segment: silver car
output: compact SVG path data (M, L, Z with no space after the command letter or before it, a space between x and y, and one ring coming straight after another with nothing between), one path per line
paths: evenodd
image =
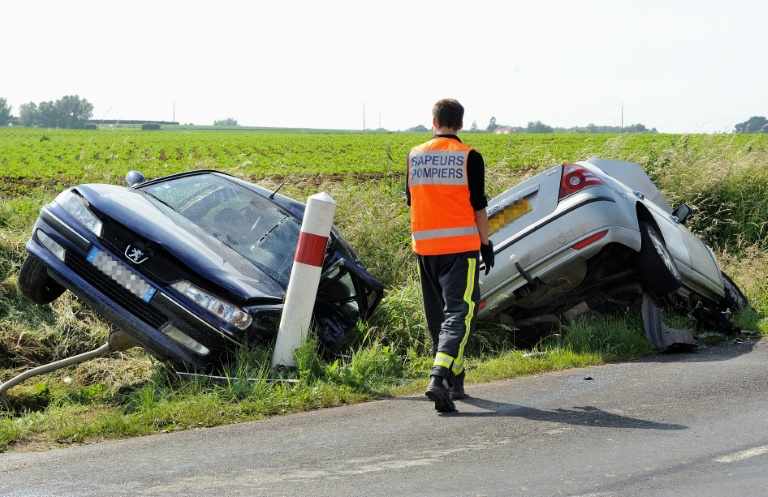
M487 275L480 274L482 300L478 316L481 321L497 321L519 330L527 328L536 332L569 321L585 312L627 308L642 301L644 320L648 304L651 308L672 305L693 313L705 328L734 331L729 319L731 311L747 305L746 298L728 276L723 273L712 250L684 225L692 210L684 204L674 210L639 165L631 162L591 158L586 161L555 166L519 184L491 200L488 207L490 230L497 262ZM673 344L675 339L652 337L655 347L663 349Z

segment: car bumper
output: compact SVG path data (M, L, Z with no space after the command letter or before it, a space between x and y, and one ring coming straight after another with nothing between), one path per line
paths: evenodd
M640 235L635 222L624 208L624 204L617 205L616 200L607 198L589 198L566 207L534 225L506 240L497 240L490 236L497 248L494 266L486 277L481 274L481 293L484 305L477 314L481 319L485 319L515 304L514 292L528 283L528 278L546 283L560 276L568 269L595 256L609 244L620 244L638 252L640 248ZM523 269L523 274L518 270L517 264ZM591 236L597 238L589 244Z
M178 302L159 285L124 264L122 270L131 272L154 290L153 294L145 300L133 293L122 284L88 261L88 254L95 247L101 252L109 254L120 265L119 259L87 234L76 231L46 207L35 224L32 235L26 246L28 252L46 265L50 276L74 294L103 318L127 333L134 341L159 360L169 362L178 368L193 370L209 370L220 363L222 355L237 345L232 339ZM204 347L205 354L196 352L166 334L171 328L179 331ZM41 243L40 231L64 250L63 261Z

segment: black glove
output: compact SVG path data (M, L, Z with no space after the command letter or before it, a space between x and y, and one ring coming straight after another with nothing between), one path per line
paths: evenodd
M480 252L483 261L485 265L485 275L488 275L490 268L494 266L495 258L492 241L489 240L489 242L487 245L481 243Z

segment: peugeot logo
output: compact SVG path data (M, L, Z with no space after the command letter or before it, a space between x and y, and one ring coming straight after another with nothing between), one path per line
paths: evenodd
M125 251L125 256L129 259L136 264L140 264L146 261L149 257L145 257L145 253L139 248L128 245Z

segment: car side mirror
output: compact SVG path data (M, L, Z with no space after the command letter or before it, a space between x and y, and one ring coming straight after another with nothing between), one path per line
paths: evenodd
M672 215L678 218L678 219L681 224L685 224L685 222L692 212L692 208L686 204L682 204L673 211Z
M129 186L133 187L142 183L146 180L143 174L134 170L130 170L126 175L126 180Z

